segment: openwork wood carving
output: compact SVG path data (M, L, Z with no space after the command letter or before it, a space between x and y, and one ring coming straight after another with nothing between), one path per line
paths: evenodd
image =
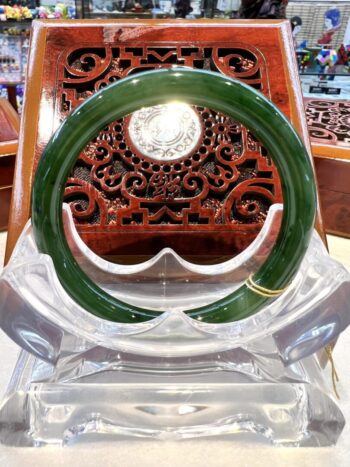
M313 148L314 158L325 228L326 232L348 237L350 236L350 189L349 185L350 171L349 149L350 145L350 101L323 99L305 99L305 100L308 129Z
M333 145L346 146L350 145L350 101L306 99L306 112L308 128L311 141L317 143Z
M179 125L183 130L176 130L161 117L162 109L154 108L109 124L84 150L67 183L65 195L80 231L136 232L158 231L169 232L221 231L242 236L238 250L248 245L263 225L268 208L272 203L281 201L281 192L277 172L263 147L245 127L210 109L196 107L183 110L183 118L192 119L190 126ZM138 72L177 65L215 71L243 81L270 97L265 60L257 49L241 44L232 44L228 47L155 46L149 45L133 47L122 46L102 47L98 43L82 48L71 48L65 52L59 68L56 110L62 119L85 99L109 84ZM144 143L142 133L148 121L154 144ZM125 252L122 246L115 244L112 248L117 252ZM231 241L230 252L236 251Z

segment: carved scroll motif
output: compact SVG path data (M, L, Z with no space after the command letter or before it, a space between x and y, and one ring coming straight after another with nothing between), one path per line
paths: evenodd
M350 145L350 105L349 101L342 101L320 100L308 99L306 102L306 112L308 128L311 140L311 141L321 143L335 145Z
M200 137L187 153L178 158L154 158L142 152L132 139L129 132L130 116L109 124L83 151L67 183L66 200L71 204L76 223L118 229L138 226L144 230L151 229L156 225L160 228L176 228L180 231L201 227L210 230L221 228L235 229L237 225L262 225L269 207L272 203L281 201L281 192L277 172L265 150L249 130L226 116L206 108L194 107L200 126ZM259 90L269 97L269 89L264 59L259 52L251 47L240 44L220 47L212 47L141 45L133 48L126 45L105 47L90 45L79 49L74 48L65 52L59 68L58 82L57 110L62 119L88 97L97 91L115 81L142 71L177 65L215 71L241 80Z

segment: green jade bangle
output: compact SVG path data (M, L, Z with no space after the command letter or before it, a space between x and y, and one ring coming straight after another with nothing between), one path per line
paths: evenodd
M70 114L51 138L38 165L32 195L32 222L35 239L39 251L51 257L60 283L74 301L89 312L99 317L116 322L131 323L144 322L159 316L161 312L131 306L109 295L90 279L81 269L71 253L64 234L62 215L62 206L65 184L79 154L101 129L111 122L119 119L141 108L177 101L207 107L226 114L250 129L267 150L280 173L284 203L282 224L276 243L265 262L253 276L255 285L271 290L282 289L289 285L296 273L308 246L314 223L316 204L316 193L312 166L305 147L287 119L270 101L247 85L216 73L182 68L174 68L141 73L122 80L98 92ZM232 322L255 314L274 299L259 294L244 284L228 296L206 306L185 311L189 317L211 323Z

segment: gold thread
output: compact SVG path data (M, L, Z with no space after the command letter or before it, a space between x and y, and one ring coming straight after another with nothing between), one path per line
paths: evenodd
M246 281L245 284L247 287L255 293L264 297L271 298L275 298L276 296L277 295L273 295L262 292L257 289L256 289L250 285L248 281Z
M276 289L274 290L263 287L255 283L253 279L251 274L246 281L245 284L248 288L257 294L265 297L272 298L276 298L287 290L288 286L282 289Z
M284 292L287 288L288 287L286 287L282 289L274 289L274 290L266 288L255 283L252 277L252 273L248 278L248 282L249 280L251 284L252 285L257 289L261 291L266 293L270 293L279 294Z
M333 390L338 400L340 399L340 396L337 390L336 384L339 382L339 378L338 374L336 370L335 363L333 357L332 349L331 345L329 345L324 348L328 357L329 361L331 365L332 374L332 378Z

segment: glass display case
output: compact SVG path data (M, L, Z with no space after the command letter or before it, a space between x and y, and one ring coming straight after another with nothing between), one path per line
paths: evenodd
M24 75L26 67L29 42L29 37L26 35L18 35L0 34L0 84L16 84L24 81Z
M291 22L292 32L299 68L304 95L308 97L327 97L345 99L349 97L349 86L350 30L349 26L350 8L350 2L346 1L314 1L302 2L298 0L289 2L286 16Z
M149 18L165 18L176 15L173 3L169 0L142 0L138 1L134 0L91 0L87 1L81 0L81 9L83 18L99 18L103 19L108 18L140 18L144 19Z
M30 33L32 20L37 18L46 19L58 19L73 18L77 16L75 0L41 0L21 0L17 1L9 0L0 0L0 96L8 99L14 107L21 113L23 102L24 85L30 39Z
M185 1L177 0L89 0L80 0L80 10L83 18L160 18L179 17L179 18L222 17L232 18L240 8L240 0L189 0Z

